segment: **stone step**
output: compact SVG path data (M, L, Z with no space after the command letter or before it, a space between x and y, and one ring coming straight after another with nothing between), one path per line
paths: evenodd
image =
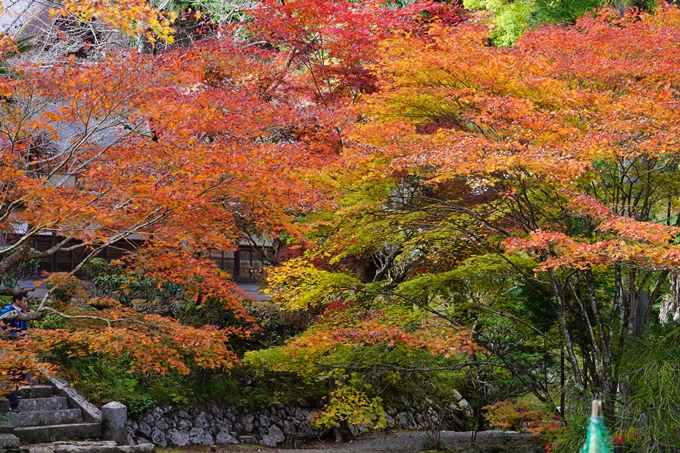
M48 398L39 398L21 399L19 402L19 412L44 411L54 411L68 409L68 402L66 397L50 397Z
M37 444L29 446L29 453L155 453L155 445L150 443L134 445L117 446L113 441L82 441L78 442L57 442L46 444Z
M77 423L73 424L67 424L39 426L19 427L15 428L14 433L24 444L30 444L60 441L77 439L98 438L102 436L102 428L101 423Z
M33 411L14 413L8 413L10 421L16 426L37 426L80 423L83 422L82 411L79 409L62 409L64 410L46 411Z
M20 439L14 435L5 433L0 435L0 448L4 449L13 448L19 447L20 443Z
M19 395L23 398L46 398L54 396L54 387L50 385L33 385L29 386L25 386L21 387L19 391Z
M6 420L0 420L0 434L12 434L14 431L15 425L8 419L4 419Z
M19 412L44 411L53 411L57 410L68 409L68 402L66 397L53 397L46 398L26 398L19 401ZM5 397L0 397L0 413L9 412L9 403Z

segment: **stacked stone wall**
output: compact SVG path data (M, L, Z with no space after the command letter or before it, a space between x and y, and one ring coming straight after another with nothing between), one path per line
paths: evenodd
M295 447L306 441L320 438L328 434L327 430L315 429L311 423L311 415L316 411L300 400L295 404L285 405L279 404L269 408L257 410L229 405L212 405L189 408L157 407L149 411L138 420L129 420L127 425L128 443L134 444L151 442L159 446L182 446L192 444L206 445L236 443L258 444L270 447L278 446ZM429 430L434 428L446 430L464 430L471 414L467 401L457 394L457 401L441 404L429 401L424 402L410 401L404 398L389 405L385 409L389 429L412 430ZM349 428L355 436L367 429L361 426L353 426Z

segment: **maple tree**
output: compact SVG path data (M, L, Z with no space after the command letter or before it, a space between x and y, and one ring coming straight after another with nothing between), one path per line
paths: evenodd
M347 273L334 272L334 264L325 257L316 260L308 256L290 259L267 276L268 292L288 310L307 310L313 313L323 312L323 316L304 333L281 347L246 353L246 363L264 370L296 374L308 382L328 381L330 399L316 421L324 426L335 427L338 440L349 423L370 423L380 427L384 422L378 397L365 375L377 367L383 371L408 370L414 363L435 362L434 356L462 358L478 349L465 332L440 323L425 312L394 312L389 304L372 303L370 308L363 306L364 296L356 293L362 285L361 280ZM366 96L378 90L377 79L371 68L379 59L376 47L380 41L400 33L411 33L427 39L427 31L433 22L453 26L465 20L466 16L460 7L447 3L417 2L403 9L386 9L380 2L287 2L265 1L253 11L258 13L252 27L256 37L276 47L287 59L286 68L297 72L296 87L308 102L323 109L324 116L314 118L316 126L312 134L294 133L304 141L316 140L316 146L325 146L330 153L342 152L349 132L361 116L356 107ZM332 193L336 185L322 177L314 176L314 183ZM455 370L470 364L448 363L442 369ZM292 257L299 255L294 246L288 250ZM409 358L410 351L420 351L416 358ZM326 167L333 165L334 160L327 160ZM392 358L381 364L391 352Z
M266 96L269 75L281 62L272 51L257 51L245 43L214 40L189 49L178 49L155 58L131 52L112 56L103 61L82 64L71 58L46 68L27 64L13 66L14 76L0 79L2 97L1 146L0 225L5 241L0 258L0 275L9 275L22 265L66 251L78 256L77 266L67 275L55 273L42 282L53 285L34 312L17 316L36 320L55 313L56 294L91 260L107 248L133 240L136 245L122 260L128 272L153 281L180 284L186 300L217 299L240 318L249 319L241 304L242 294L224 273L210 259L210 253L235 250L245 233L271 238L290 230L291 214L315 206L315 194L294 169L319 165L325 156L309 154L307 145L278 139L281 130L304 126L295 119L297 104L273 90ZM162 358L176 371L187 372L174 357L183 357L201 368L232 367L236 357L223 346L234 331L182 328L175 322L133 312L107 297L91 299L82 291L70 295L87 302L85 306L61 306L57 312L83 326L70 335L58 331L36 335L44 344L59 349L63 338L77 346L91 342L90 352L120 353L136 349L131 345L149 344L130 368L163 372ZM46 236L55 238L47 249L34 249L34 240ZM11 285L0 288L4 295L23 294L27 289ZM207 358L191 357L187 350L204 350ZM106 307L96 315L82 312L97 306ZM11 366L12 357L7 354L2 366ZM43 350L31 343L31 354ZM105 345L91 337L107 338Z
M78 255L77 266L68 273L52 274L42 281L51 287L33 313L4 315L37 321L53 314L73 321L70 331L43 329L21 354L45 356L50 349L118 356L140 342L150 347L129 358L130 370L187 373L179 358L202 368L229 368L237 360L223 345L238 329L183 330L175 321L137 313L110 296L92 297L72 277L107 248L135 240L133 249L120 260L128 274L162 285L181 285L184 301L218 300L242 319L250 320L241 303L242 293L209 259L212 252L234 250L242 237L265 237L275 245L278 235L295 234L294 216L319 207L327 198L312 187L308 174L337 158L342 127L348 122L339 109L371 89L364 66L372 61L371 49L383 35L370 34L379 19L377 4L335 3L332 18L342 25L315 31L313 19L293 26L295 39L272 39L269 45L215 38L153 56L124 51L87 62L72 57L56 60L48 67L26 63L13 66L13 76L0 79L2 110L0 161L2 168L0 227L6 240L0 259L0 275L7 276L35 261L66 251ZM68 12L89 20L111 21L131 35L146 30L169 40L171 18L161 20L147 2L121 2L65 3ZM267 13L257 15L249 26L253 33L265 33L273 17ZM27 289L13 286L18 278L3 278L2 295L23 294ZM428 3L422 8L455 19L457 9ZM398 21L408 27L419 28L418 12L409 11ZM294 50L294 65L284 47L310 38L307 48ZM35 239L47 235L55 239L48 249L33 249ZM318 33L326 33L329 40L318 50L311 45ZM364 41L362 53L352 52L351 45ZM16 357L8 354L1 366L10 367ZM188 351L195 348L206 352L190 357ZM328 13L316 5L317 18Z
M0 80L3 98L2 145L3 185L0 224L8 239L0 260L0 275L7 275L17 268L64 251L77 252L81 263L69 274L51 274L45 281L52 287L33 313L11 316L42 321L43 327L27 339L3 343L12 353L4 356L0 368L9 369L16 363L91 355L112 358L126 364L129 373L188 373L192 368L229 369L238 359L225 345L231 335L248 335L243 329L189 328L167 318L136 312L120 298L90 296L72 276L108 247L134 239L138 245L121 260L129 277L182 287L183 301L217 300L241 318L250 319L240 303L242 295L209 258L211 251L234 250L243 235L265 237L274 242L279 235L296 235L295 217L326 204L327 196L310 186L317 171L335 160L343 145L344 130L353 123L352 106L365 94L375 91L375 78L369 71L379 41L400 29L423 35L431 20L451 24L461 21L460 9L451 5L424 2L399 11L382 9L378 3L263 3L251 11L255 18L246 27L259 42L239 42L228 39L208 40L152 57L129 52L99 56L99 61L57 60L48 68L26 64L13 67L14 77ZM424 318L425 328L413 335L388 323L367 322L337 334L360 341L367 335L375 345L387 342L449 355L452 344L464 351L469 346L464 333L443 344L433 342L432 333L447 328ZM352 385L334 391L329 409L319 422L370 420L379 400L367 397ZM131 8L118 24L128 34L147 32L171 40L167 26L146 3L142 9ZM69 13L86 20L113 21L120 3L66 4ZM57 239L49 249L33 250L34 239L47 234ZM352 401L367 402L367 412L345 411ZM23 293L25 289L7 286L0 289L3 294Z
M614 421L615 401L624 403L633 391L622 379L626 348L658 323L652 315L657 307L674 316L677 312L678 199L676 42L680 15L676 6L663 6L654 15L632 10L624 15L610 8L581 18L571 27L544 26L528 33L511 48L488 46L489 28L469 20L451 28L435 22L424 36L398 36L385 40L377 53L378 92L363 98L362 110L365 120L346 137L340 166L327 172L324 183L339 199L335 210L307 216L306 242L300 245L301 261L270 274L276 297L296 308L315 304L325 306L338 300L359 306L370 320L373 307L427 312L443 320L454 331L470 333L481 353L496 357L536 398L557 405L555 371L562 351L568 368L567 383L574 384L575 394L604 397L607 418ZM324 341L309 342L307 354L325 350ZM331 341L335 328L321 326L323 338Z
M395 152L392 169L412 170L417 161L407 154L401 138L415 139L421 151L416 157L429 165L424 179L434 186L433 194L422 197L430 213L433 206L452 215L446 217L452 229L492 253L515 253L535 260L535 269L507 261L511 273L538 289L557 314L557 322L575 384L606 396L610 417L618 391L617 365L629 336L638 334L648 325L652 309L674 269L677 206L676 157L672 102L674 74L663 69L675 52L672 41L661 37L674 32L678 9L669 7L655 15L621 17L607 10L595 18L584 17L571 30L547 27L525 37L513 50L504 52L484 46L462 33L441 36L439 43L453 50L464 44L466 61L442 58L441 51L432 52L432 72L422 71L424 47L398 54L396 65L387 64L386 71L394 77L385 103L379 106L388 116L405 105L417 126L434 133L422 135L395 133L401 147L386 146L387 152ZM468 197L439 199L436 188L458 180L468 187ZM402 60L418 56L420 83L414 83ZM430 79L439 81L443 89L422 91ZM442 101L437 111L428 110L433 98ZM648 43L659 45L651 54ZM468 62L472 57L477 63L471 68ZM638 46L631 45L631 39L638 39Z

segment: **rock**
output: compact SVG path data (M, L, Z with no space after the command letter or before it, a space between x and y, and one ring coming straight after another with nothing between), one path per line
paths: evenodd
M180 410L177 412L177 416L182 419L190 420L191 418L190 414L184 410Z
M167 446L167 441L165 433L163 431L156 429L154 429L151 436L151 440L155 445L164 447Z
M243 416L241 423L242 423L244 433L249 433L253 432L254 428L254 419L253 415L249 414Z
M223 420L218 423L215 424L215 430L216 432L223 431L227 432L232 431L232 424L227 421Z
M299 424L298 428L298 432L301 437L307 439L311 439L316 437L316 431L312 428L310 423L307 421Z
M291 421L287 420L285 420L282 425L283 429L283 433L286 435L293 433L295 433L295 426Z
M242 436L238 436L238 440L242 443L249 444L255 444L257 443L257 439L253 436L243 435Z
M182 431L172 430L169 435L168 438L171 444L175 446L184 446L188 444L190 440L190 436L188 432Z
M259 423L260 427L267 428L272 424L272 420L269 416L265 415L260 415L259 419Z
M269 429L267 435L264 435L260 444L269 447L275 447L280 442L285 441L286 437L280 429L276 425L272 425Z
M179 430L188 431L193 427L193 424L188 420L184 419L180 419L176 426Z
M461 399L458 404L463 413L466 417L471 418L473 414L472 409L468 402L464 399Z
M215 443L214 439L212 435L208 433L204 433L203 437L201 439L200 438L198 443L202 445L211 445Z
M151 439L152 430L151 426L147 423L143 421L139 423L138 431L146 437L150 439Z
M270 437L272 436L270 436L266 435L262 436L262 440L259 441L259 445L262 445L268 447L276 447L276 442Z
M194 426L200 428L207 428L209 424L208 420L205 413L201 412L198 416L194 421Z
M219 444L235 444L239 443L237 439L231 435L228 431L220 431L215 438L216 443Z
M352 438L356 437L360 434L366 431L366 426L362 424L358 425L348 425L348 428Z
M214 443L212 436L209 432L207 432L202 428L192 428L189 433L190 439L190 443L195 444L203 445L210 444Z
M165 420L161 418L162 419L157 420L155 424L155 428L164 431L171 427L170 426Z
M463 399L462 395L456 390L454 388L453 393L453 395L456 400L459 401Z
M396 415L395 419L395 423L398 428L403 429L416 429L417 426L411 413L407 412L401 412Z
M141 421L146 424L149 425L153 424L155 421L154 416L151 414L146 414L142 419Z

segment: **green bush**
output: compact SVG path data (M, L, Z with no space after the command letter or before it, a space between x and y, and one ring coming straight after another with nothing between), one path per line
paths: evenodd
M49 315L40 320L33 323L32 328L36 328L48 330L64 329L70 327L71 321L61 316L57 315Z
M100 405L113 401L118 401L128 406L128 413L133 418L139 417L146 411L154 406L170 404L187 405L192 402L193 392L188 377L177 375L162 375L155 373L136 374L128 372L125 360L114 360L101 356L71 357L64 357L60 359L61 370L65 377L71 381L73 386L96 405Z
M184 293L183 287L181 284L169 282L162 282L142 277L126 275L112 274L104 274L92 277L92 281L95 296L106 296L115 298L124 305L131 305L133 300L141 300L149 302L155 301L161 304L167 304L172 301L181 299Z
M63 302L70 302L75 297L80 297L88 295L82 288L82 282L76 277L63 273L61 274L52 274L52 276L59 275L64 276L64 281L60 283L58 287L54 290L55 283L51 281L46 282L46 287L52 291L51 295L53 299Z
M95 257L85 264L80 270L85 273L89 280L99 277L114 276L121 275L123 271L122 266L112 264L101 258Z

